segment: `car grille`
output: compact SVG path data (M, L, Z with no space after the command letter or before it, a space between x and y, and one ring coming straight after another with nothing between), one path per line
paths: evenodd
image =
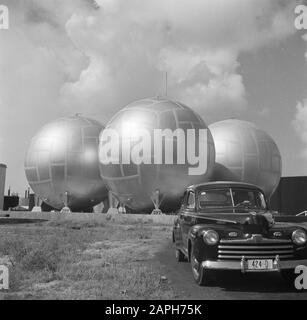
M248 259L256 259L275 258L278 254L280 259L289 259L294 258L294 250L293 245L291 240L273 239L266 239L259 236L247 239L241 240L228 240L222 239L218 247L218 259L223 260L241 260L243 256Z

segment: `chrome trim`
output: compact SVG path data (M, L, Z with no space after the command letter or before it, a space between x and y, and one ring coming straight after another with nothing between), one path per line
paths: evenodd
M272 250L268 251L262 250L241 250L243 251L235 250L218 250L218 253L221 254L225 253L228 254L236 254L240 255L249 254L256 254L254 255L261 254L270 254L289 253L293 253L293 250Z
M303 211L297 214L295 215L298 216L307 216L307 211Z
M204 215L200 215L202 214L197 215L185 212L182 212L181 215L190 217L198 219L204 219L219 222L235 224L240 224L240 223L234 220L222 219L223 218L211 217ZM229 214L232 215L233 213Z
M226 259L239 260L243 257L242 256L226 255L220 255L219 254L218 259L222 261L222 260ZM258 255L256 256L246 256L246 258L251 259L271 259L275 258L276 255L262 256L264 255ZM295 257L294 256L294 254L292 255L279 255L282 259L291 258Z
M241 244L252 243L261 244L266 243L270 244L281 243L291 243L292 245L292 240L282 239L276 239L262 238L264 237L260 234L253 234L250 238L244 239L221 239L220 242L222 244L237 244L235 243Z
M262 259L269 258L274 259L278 255L282 259L290 259L295 257L295 252L294 247L291 240L281 239L273 239L263 238L263 236L259 234L253 234L250 238L246 239L234 239L228 240L222 239L218 248L218 260L225 260L227 259L232 260L238 260L242 259L242 257L255 259L259 258Z
M233 194L231 186L229 189L230 189L230 192L233 209L232 212L235 213L235 208Z
M221 245L220 244L219 249L259 249L259 247L265 249L293 249L293 245L273 246L275 245L269 246L271 245L265 246L245 246L241 246L233 245L235 246L229 245Z
M213 261L207 260L202 262L202 266L204 269L219 270L241 270L242 273L242 268L246 271L245 266L242 267L242 260L244 265L244 261L242 258L241 261ZM278 272L281 270L290 269L294 269L299 265L303 265L307 266L307 259L303 260L298 260L282 261L278 259L275 255L275 260L274 262L273 260L274 269L270 270L248 270L248 272ZM275 261L275 265L274 264Z

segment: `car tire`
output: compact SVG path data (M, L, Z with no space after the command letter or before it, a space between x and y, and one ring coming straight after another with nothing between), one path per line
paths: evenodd
M288 287L293 288L294 288L295 278L296 280L297 274L295 274L294 269L290 269L288 270L282 270L281 273L282 277L284 281L287 285Z
M184 262L186 260L185 256L182 252L181 250L177 249L176 248L175 254L177 263L178 262Z
M202 266L202 261L198 261L195 255L194 248L192 245L191 251L190 260L192 271L193 276L196 283L201 286L207 286L211 284L212 284L212 282L211 271L209 270L204 269Z

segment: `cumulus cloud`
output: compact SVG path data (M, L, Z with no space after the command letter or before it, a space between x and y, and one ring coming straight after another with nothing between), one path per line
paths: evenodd
M164 95L164 73L168 71L169 87L169 95L190 105L202 113L215 110L220 111L224 110L237 111L244 110L247 105L244 81L238 70L239 66L238 57L241 52L255 50L260 47L285 38L293 32L293 9L295 1L277 0L231 0L208 1L200 0L151 0L79 0L75 1L43 0L26 0L21 3L16 1L7 1L13 15L11 31L0 38L1 46L0 61L4 76L0 80L3 103L20 109L38 111L42 108L59 112L63 110L105 114L106 120L118 109L132 100L146 96ZM54 108L47 108L50 103Z
M21 119L30 112L38 112L47 113L51 110L50 106L57 107L57 99L61 86L68 81L78 81L81 70L87 67L84 55L77 49L73 45L66 33L64 23L71 16L65 14L60 1L39 1L25 1L21 2L12 0L8 2L11 24L10 30L1 33L0 40L0 65L1 71L0 76L1 116L4 112L13 118L17 110Z
M42 124L62 115L80 112L89 115L95 115L105 123L119 109L134 100L148 96L163 95L165 91L165 72L168 72L168 88L169 96L185 103L193 108L206 118L206 114L217 114L221 118L246 110L248 105L244 80L240 72L239 57L242 52L249 52L286 38L296 31L293 27L293 9L296 2L285 0L206 0L42 0L2 0L10 9L10 30L0 33L0 134L2 141L0 160L9 162L13 158L21 168L27 142ZM20 141L21 149L17 154L7 154L12 141Z
M116 110L130 101L143 96L164 95L164 73L168 72L168 91L171 96L186 103L204 115L208 110L222 115L245 110L247 106L246 95L243 78L238 71L238 57L241 52L255 50L260 47L285 38L294 32L293 23L293 12L294 2L261 0L210 1L197 0L189 1L167 0L147 1L133 0L127 1L119 0L111 1L97 0L96 2L101 8L90 15L74 14L66 24L66 31L72 41L90 60L87 69L83 70L78 81L66 83L62 89L62 101L66 106L73 105L86 110L90 107L105 113L106 118Z
M294 119L292 122L292 124L297 135L301 140L303 143L303 149L301 155L305 158L307 158L307 98L302 101L298 102L296 106L296 110L295 114ZM302 39L306 42L306 50L305 55L306 63L307 61L307 33L306 33L302 35ZM307 96L307 92L306 90L306 94Z
M75 48L66 33L65 24L71 16L69 4L74 6L74 1L60 1L30 1L2 0L1 4L8 5L10 17L10 29L0 31L0 149L0 161L8 164L7 182L20 191L26 185L25 180L23 166L24 155L28 144L31 138L39 128L45 123L60 116L65 112L59 102L60 89L68 81L78 81L80 72L87 67L88 61L82 52ZM80 12L86 12L79 7ZM89 6L85 4L85 10Z
M298 102L296 109L295 119L293 121L293 125L296 132L304 144L305 146L302 152L303 157L307 157L307 99L306 99L302 101L304 102Z

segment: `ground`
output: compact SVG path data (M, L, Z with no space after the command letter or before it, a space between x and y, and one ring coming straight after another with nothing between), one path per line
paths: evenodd
M78 221L64 220L15 224L0 224L0 264L6 264L10 266L10 291L0 291L0 299L307 299L307 294L288 289L278 275L267 274L263 275L250 275L243 277L239 274L217 274L216 285L212 287L198 287L193 280L190 266L188 262L179 263L175 262L174 249L171 237L172 224L157 222L150 220L126 220L121 223L119 219L106 219L102 221Z
M10 291L0 293L0 298L5 299L165 299L176 298L175 294L155 257L156 253L160 251L164 244L170 242L170 226L158 225L149 225L137 223L128 225L96 222L74 222L67 221L14 225L0 225L0 255L2 263L6 262L10 267Z

